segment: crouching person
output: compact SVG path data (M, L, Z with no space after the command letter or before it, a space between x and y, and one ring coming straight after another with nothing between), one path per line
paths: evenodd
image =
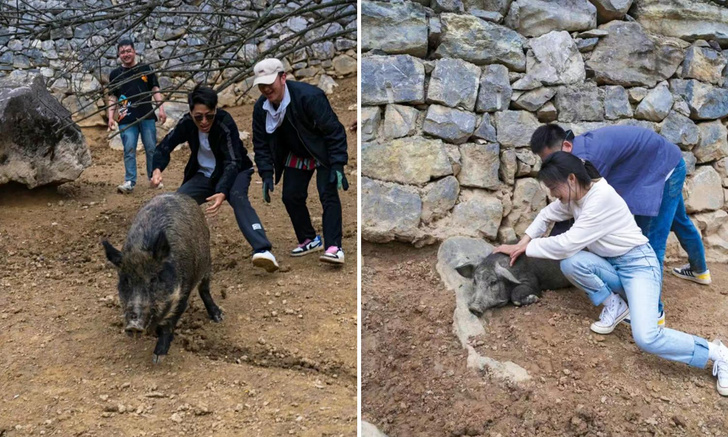
M728 349L718 339L711 343L703 338L672 329L659 327L657 310L662 282L661 269L654 251L638 226L626 203L605 179L591 177L588 169L592 164L566 152L558 151L545 158L538 178L547 186L555 200L541 211L518 244L500 246L493 251L509 254L512 262L523 253L532 258L559 259L562 272L575 286L585 291L594 305L604 305L600 320L591 325L591 329L598 334L610 334L621 321L630 318L632 335L637 346L643 351L703 369L709 360L714 362L713 373L717 378L717 390L723 396L728 396ZM564 234L543 238L550 223L571 219L576 221Z
M323 91L316 87L301 82L287 81L282 63L277 59L265 59L254 67L255 83L263 94L255 104L253 116L253 140L256 164L263 183L263 197L266 202L270 202L270 194L274 189L274 185L283 177L282 199L291 220L299 244L290 252L291 256L302 256L326 248L319 260L330 263L344 264L344 253L342 247L342 210L338 190L349 188L343 169L348 160L346 134ZM316 184L323 209L323 243L312 225L310 215L306 205L308 185L316 171Z
M253 264L270 272L276 271L279 267L274 256L270 251L272 246L256 213L248 200L248 192L253 172L253 166L239 137L238 129L231 115L222 109L217 109L217 93L211 88L198 84L188 96L190 112L184 115L173 130L169 132L156 148L153 163L152 186L158 186L162 181L162 173L169 163L171 151L178 145L188 141L190 148L190 158L185 168L183 182L177 191L190 196L199 203L212 202L205 212L212 216L216 215L225 199L232 206L239 228L254 251L252 259Z

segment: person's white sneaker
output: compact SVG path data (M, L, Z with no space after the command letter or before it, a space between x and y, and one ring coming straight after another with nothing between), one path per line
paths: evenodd
M134 188L134 187L131 181L125 181L124 183L118 186L117 187L117 191L122 194L128 194L132 192Z
M620 322L629 316L629 308L626 302L619 296L613 293L612 296L605 301L605 304L599 320L593 323L590 328L593 332L604 335L611 333Z
M713 375L717 377L716 387L721 396L728 396L728 349L719 339L715 339L712 343L718 346L719 350L718 353L720 358L714 360Z
M255 253L252 258L253 265L257 267L264 268L267 272L271 273L277 271L279 268L279 266L274 255L270 251L266 250L259 252Z
M344 264L344 253L342 248L335 246L330 246L325 253L321 255L319 259L320 261L335 264Z

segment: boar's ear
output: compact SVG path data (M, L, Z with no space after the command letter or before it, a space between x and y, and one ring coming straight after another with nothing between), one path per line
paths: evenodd
M170 252L170 246L168 240L164 231L160 231L156 240L152 248L152 252L153 256L156 260L164 260L169 256Z
M499 264L497 262L495 266L495 271L496 275L502 279L506 280L515 284L519 285L522 283L516 279L510 271Z
M474 275L475 266L471 263L467 263L469 264L464 264L455 268L456 271L462 276L468 279L472 279Z
M122 253L110 244L107 240L103 240L102 243L104 247L106 256L109 261L117 267L120 267L122 259Z

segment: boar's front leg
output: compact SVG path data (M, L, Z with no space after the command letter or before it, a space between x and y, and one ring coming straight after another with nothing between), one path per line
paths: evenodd
M172 308L169 316L161 323L156 327L156 332L158 339L153 354L153 362L157 364L162 362L168 353L171 343L174 337L174 330L179 319L186 309L187 303L187 299L183 299L178 303L176 308ZM184 294L188 296L189 292Z
M515 286L511 293L511 300L515 306L528 305L537 302L541 296L541 292L538 287L534 288L529 284L524 284Z
M202 279L198 288L199 294L204 304L210 319L217 323L222 322L223 318L223 314L219 307L215 303L210 293L210 280L209 276Z

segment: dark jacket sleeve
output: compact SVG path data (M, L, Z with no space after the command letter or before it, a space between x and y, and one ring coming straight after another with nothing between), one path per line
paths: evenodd
M311 108L310 114L312 114L316 128L322 133L326 143L329 161L332 167L342 167L347 164L348 158L346 131L331 107L329 101L323 92L319 92L309 97L308 107Z
M188 116L184 116L177 124L174 129L167 134L156 147L153 158L153 169L159 169L163 172L169 163L171 151L180 144L187 142L189 139L189 123L192 123Z
M265 111L262 107L260 99L254 107L253 120L253 142L254 158L261 178L272 177L274 173L274 160L270 146L266 141L265 121L266 117Z
M220 131L217 144L223 156L223 167L220 179L216 182L215 192L225 194L227 200L230 198L229 192L242 166L242 154L244 150L236 124L230 115L226 115L221 121L220 126Z

